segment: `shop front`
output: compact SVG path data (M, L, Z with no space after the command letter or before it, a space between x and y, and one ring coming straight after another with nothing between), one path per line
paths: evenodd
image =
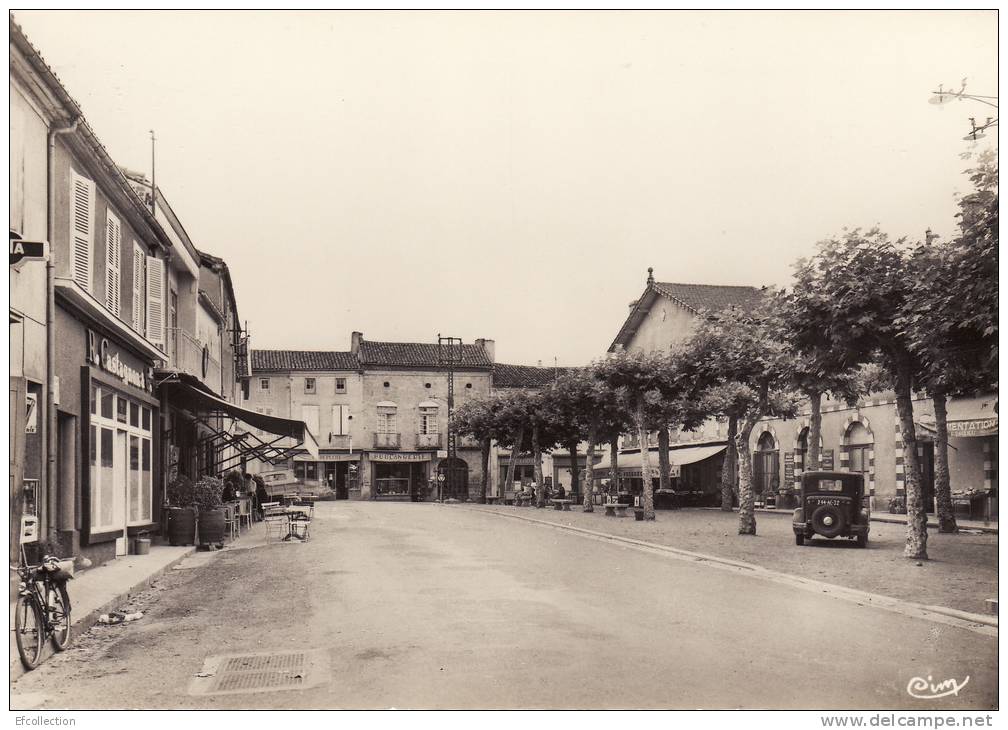
M367 452L366 460L371 482L370 498L379 501L424 501L430 492L431 466L431 452L384 452Z
M98 564L128 553L132 537L158 529L159 506L154 495L159 468L159 404L154 395L153 368L161 352L130 329L123 333L117 322L88 321L87 312L59 306L56 311L56 328L61 333L56 344L57 405L56 462L57 492L56 539L67 553L80 554Z
M361 454L344 451L319 449L317 462L306 454L299 454L293 458L293 469L295 477L306 484L316 486L323 491L328 491L336 500L346 500L356 485Z
M670 490L660 489L659 455L657 450L649 450L649 461L655 505L658 509L682 506L705 506L720 500L720 479L726 443L697 445L685 445L669 449ZM643 475L641 453L637 451L620 455L617 462L617 484L612 486L610 460L607 456L593 467L594 478L603 493L614 496L622 503L640 505L643 489Z

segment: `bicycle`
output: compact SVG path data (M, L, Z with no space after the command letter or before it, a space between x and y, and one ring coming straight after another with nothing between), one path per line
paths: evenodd
M22 547L20 566L10 568L18 573L20 580L18 597L15 609L15 640L22 665L28 670L34 669L40 662L45 642L51 639L55 651L62 651L69 645L71 636L71 609L66 584L71 576L60 568L59 558L48 555L43 556L41 565L32 566L27 563L25 552Z

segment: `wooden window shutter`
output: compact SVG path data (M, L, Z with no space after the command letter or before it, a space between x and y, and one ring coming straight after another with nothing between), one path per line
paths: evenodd
M120 296L121 276L120 272L121 252L121 229L119 220L111 211L107 211L106 228L106 308L118 317L120 313Z
M144 293L146 256L142 248L134 240L133 245L133 270L132 291L132 328L139 333L144 334L144 313L146 306Z
M146 260L147 312L147 340L163 348L165 340L164 333L164 262L160 259L148 256Z
M70 215L71 271L73 279L88 292L92 292L93 226L93 215L95 191L94 182L71 171L71 206Z

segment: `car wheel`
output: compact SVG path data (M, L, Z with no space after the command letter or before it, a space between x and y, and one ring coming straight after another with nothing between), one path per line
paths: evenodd
M840 508L830 505L820 505L813 513L811 518L812 526L815 532L825 537L830 538L836 537L844 532L846 525L846 521L843 513Z
M805 540L805 536L802 534L795 534L795 543L798 547L804 545Z
M859 548L866 548L868 543L868 536L866 533L862 533L857 536L857 544Z

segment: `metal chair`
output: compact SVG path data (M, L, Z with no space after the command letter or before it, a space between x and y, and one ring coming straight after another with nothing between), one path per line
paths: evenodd
M262 503L263 515L263 520L266 531L266 542L269 542L274 536L279 540L285 538L289 533L289 525L287 512L278 502Z
M290 535L306 542L310 538L310 526L312 521L314 510L314 500L300 499L293 502L288 509Z
M238 502L226 502L223 506L225 517L225 529L230 536L230 540L234 540L238 533Z
M239 500L238 505L238 525L239 531L243 520L250 529L252 525L252 503L251 498L244 498Z

